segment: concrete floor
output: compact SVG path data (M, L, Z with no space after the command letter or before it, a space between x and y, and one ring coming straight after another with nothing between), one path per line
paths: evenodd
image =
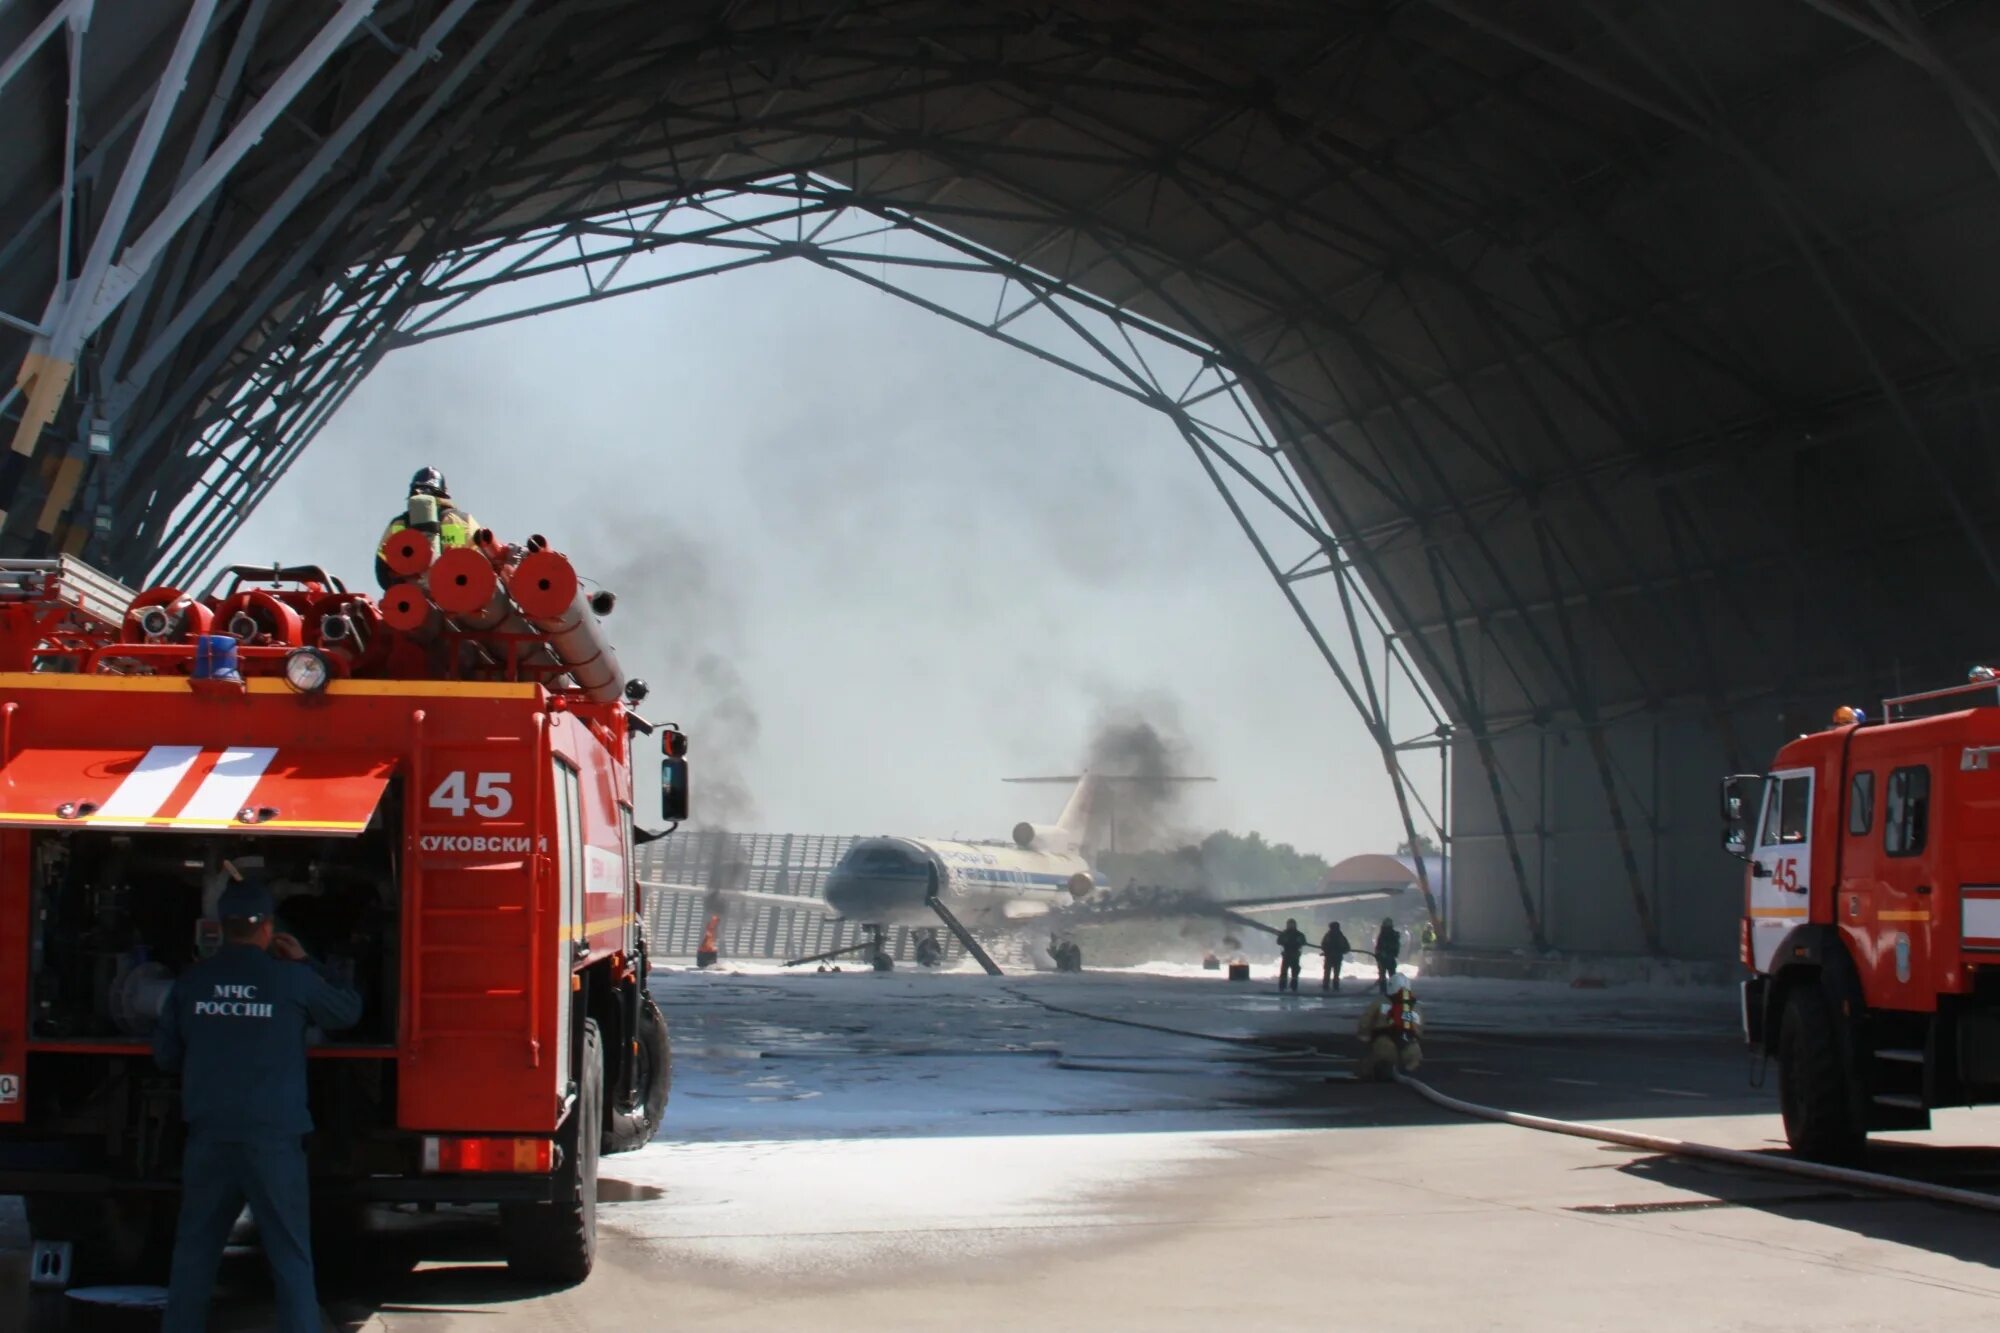
M604 1160L599 1271L582 1289L537 1293L508 1279L481 1218L385 1218L366 1278L326 1294L341 1326L400 1330L738 1328L1194 1329L1215 1327L1445 1329L1869 1329L1907 1326L1916 1308L1928 1328L1972 1327L2000 1316L2000 1225L1985 1217L1448 1117L1399 1088L1352 1083L1345 1062L1359 996L1286 998L1200 976L787 976L665 973L656 984L675 1026L677 1082L667 1133L643 1152ZM1770 1092L1751 1089L1727 992L1564 989L1452 980L1425 985L1434 1031L1426 1077L1461 1097L1742 1147L1769 1148L1779 1132ZM1968 1183L2000 1182L2000 1154L1961 1145L2000 1142L2000 1114L1959 1111L1877 1155L1897 1169ZM216 1329L259 1327L258 1259L238 1255ZM1052 1011L1041 1004L1152 1025L1259 1039L1262 1046L1229 1046ZM0 1264L10 1260L8 1220L0 1212Z

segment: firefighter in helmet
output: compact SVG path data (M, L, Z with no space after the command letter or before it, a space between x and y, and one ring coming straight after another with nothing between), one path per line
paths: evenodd
M386 563L385 554L389 541L399 533L412 529L430 534L438 551L470 545L478 528L477 520L453 503L443 474L437 468L426 466L413 475L405 508L390 520L378 544L375 571L378 582L385 591L399 579Z
M1397 975L1388 984L1387 993L1373 999L1359 1021L1357 1033L1365 1048L1357 1069L1357 1078L1387 1081L1399 1067L1403 1072L1413 1072L1421 1062L1422 1017L1408 977Z

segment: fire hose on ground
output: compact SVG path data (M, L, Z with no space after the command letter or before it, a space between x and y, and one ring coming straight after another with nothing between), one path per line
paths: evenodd
M1440 1108L1461 1115L1530 1130L1592 1140L1663 1155L1701 1160L1990 1212L2000 1212L2000 1196L1874 1172L1580 1122L1567 1121L1488 1106L1450 1096L1399 1070L1395 1080ZM1007 993L1048 1010L1089 1020L1236 1046L1269 1047L1253 1038L1211 1033L1094 1013L1047 1001L1008 986Z
M2000 1196L1846 1167L1831 1165L1579 1122L1571 1122L1481 1105L1453 1097L1399 1071L1395 1079L1432 1103L1459 1114L1533 1130L1593 1140L1666 1155L1713 1161L1731 1165L1993 1212L2000 1212Z

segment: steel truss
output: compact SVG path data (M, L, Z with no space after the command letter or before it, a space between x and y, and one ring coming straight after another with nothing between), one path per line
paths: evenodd
M866 200L835 182L801 175L718 191L698 191L664 205L501 237L437 255L418 271L402 261L350 274L324 316L332 329L377 328L382 334L370 349L347 349L343 337L324 339L325 355L250 378L228 422L267 413L280 396L292 400L293 424L276 432L284 445L225 506L185 505L156 575L169 584L194 580L382 354L389 351L564 309L784 260L802 260L911 304L1152 408L1169 419L1247 537L1370 733L1393 785L1406 839L1447 838L1446 719L1365 584L1360 569L1325 524L1286 452L1273 440L1261 411L1283 406L1231 369L1216 350L899 209ZM1442 900L1419 860L1427 905L1442 925Z
M0 278L32 252L54 259L46 303L0 301L0 337L34 337L12 405L17 454L0 458L0 548L89 550L128 577L198 569L378 360L397 346L498 316L485 293L583 279L574 302L790 257L805 258L1021 347L1169 414L1309 629L1396 775L1407 831L1485 805L1501 862L1480 872L1512 883L1530 945L1552 940L1534 880L1547 875L1550 789L1524 771L1575 737L1618 868L1640 947L1661 951L1661 785L1619 741L1620 728L1694 718L1740 767L1744 712L1884 674L1890 658L1864 615L1758 614L1720 585L1753 576L1778 605L1823 606L1905 548L1956 579L1909 629L1932 659L1984 633L2000 578L1990 404L2000 377L2000 340L1931 294L1937 279L1881 243L1990 198L2000 173L2000 118L1949 39L1985 33L1974 7L1895 0L1694 0L1670 6L1444 0L1230 8L1177 0L954 6L923 0L772 0L668 7L615 0L184 1L159 32L160 74L109 110L77 107L90 0L43 0L0 63L0 96L64 33L70 103L49 146L61 183L0 242ZM1907 75L1896 115L1947 108L1927 146L1963 137L1974 171L1940 170L1918 191L1885 172L1866 211L1786 159L1830 80L1881 64ZM1826 519L1833 497L1794 480L1778 522L1726 502L1770 479L1772 455L1812 449L1840 472L1900 449L1932 490L1934 508L1875 526ZM1746 194L1705 248L1643 221L1674 205L1670 168ZM1751 20L1784 37L1768 62L1708 49ZM1427 745L1458 759L1449 799L1401 771ZM1795 340L1840 372L1814 376L1770 351ZM1734 293L1763 284L1783 316L1731 307ZM1888 621L1906 598L1890 589L1869 610ZM202 97L182 93L175 71L199 71Z

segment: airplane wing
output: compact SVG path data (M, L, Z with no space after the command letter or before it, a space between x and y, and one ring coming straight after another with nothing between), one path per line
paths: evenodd
M802 910L828 916L834 915L828 905L820 899L804 895L793 895L751 890L724 891L724 895L730 902ZM643 890L706 896L710 891L708 886L689 883L647 880L643 879L637 882Z
M1218 905L1236 913L1252 913L1350 903L1388 898L1401 890L1372 886L1346 889L1325 889L1307 894L1255 900L1228 901Z

